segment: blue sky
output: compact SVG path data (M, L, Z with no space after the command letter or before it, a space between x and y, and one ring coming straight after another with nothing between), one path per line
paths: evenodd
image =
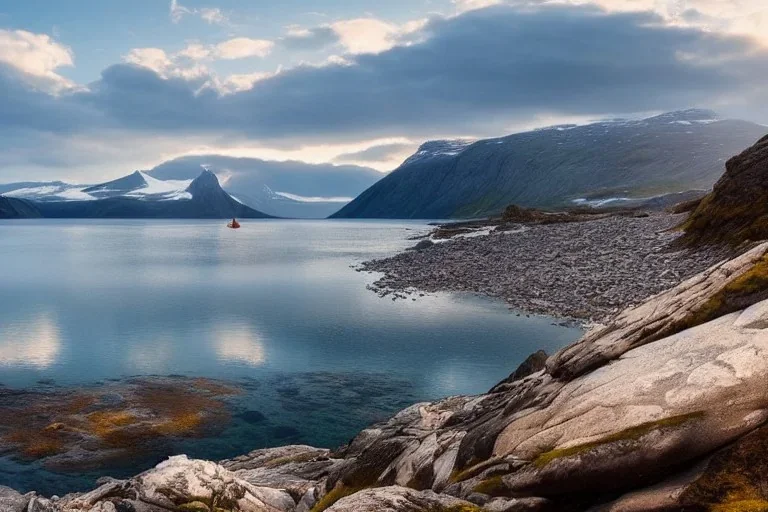
M768 8L762 0L315 0L250 1L246 0L76 0L24 0L0 4L0 138L0 181L59 179L90 182L111 178L182 155L206 153L313 162L354 163L389 171L427 139L494 136L554 123L580 122L621 115L635 116L688 107L710 107L725 115L768 124L768 95L762 87L768 77Z

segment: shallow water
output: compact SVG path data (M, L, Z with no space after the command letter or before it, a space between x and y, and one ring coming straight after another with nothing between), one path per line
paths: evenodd
M414 222L303 221L245 221L241 230L229 230L220 221L0 221L0 385L17 388L45 385L86 386L105 380L140 375L182 375L234 380L248 391L234 404L240 414L225 432L214 438L179 441L173 449L199 457L224 458L257 448L297 442L332 447L344 443L365 425L384 418L410 403L451 395L481 393L509 374L529 353L541 348L552 351L579 337L580 330L553 325L552 318L515 316L501 303L475 297L440 294L405 300L382 299L365 288L376 276L354 271L351 266L367 259L389 255L415 243L406 239L429 228ZM52 474L38 464L20 464L7 457L0 459L0 484L60 493L89 487L95 474ZM141 461L130 467L100 469L95 473L121 475L138 472L154 461Z

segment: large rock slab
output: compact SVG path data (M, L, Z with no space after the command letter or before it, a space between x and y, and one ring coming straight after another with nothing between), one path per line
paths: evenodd
M648 300L640 306L628 309L611 321L609 325L595 328L576 343L563 349L551 357L546 364L548 373L559 379L571 379L605 364L631 349L657 340L680 330L686 318L697 312L715 295L735 280L747 272L768 253L768 243L764 243L737 258L720 263L689 279L679 285Z

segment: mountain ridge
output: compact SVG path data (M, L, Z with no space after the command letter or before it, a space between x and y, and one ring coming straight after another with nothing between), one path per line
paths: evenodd
M607 120L580 126L563 125L476 141L464 147L465 141L448 150L450 141L428 141L399 167L334 214L332 218L423 218L427 219L481 217L500 213L509 203L527 207L551 208L573 205L574 201L618 197L651 197L697 189L709 189L722 173L722 162L742 150L765 132L765 127L740 120L721 119L710 110L691 109L671 112L640 120Z
M47 218L230 218L273 218L268 215L239 202L222 189L217 177L211 171L203 170L196 179L187 181L159 180L139 171L105 183L83 187L54 188L51 196L41 195L40 187L9 191L22 197L5 197L6 200L20 201L33 206L38 215Z

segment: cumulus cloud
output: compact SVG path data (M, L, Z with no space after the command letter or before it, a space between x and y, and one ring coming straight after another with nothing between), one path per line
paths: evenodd
M74 57L72 51L67 47L55 41L49 36L45 34L37 34L22 30L6 30L0 29L0 63L4 63L18 70L24 77L27 83L37 88L55 93L70 88L74 87L74 83L57 73L58 68L74 66Z
M258 39L254 39L243 37L231 39L218 44L212 49L212 54L214 58L230 60L252 57L266 57L271 52L274 45L273 41Z
M253 57L263 58L270 53L274 45L272 41L244 38L235 38L213 45L204 45L197 43L190 43L181 51L170 54L159 48L134 48L123 58L124 62L152 70L162 78L179 77L195 81L199 87L201 80L209 86L217 88L223 92L234 92L248 89L257 81L274 75L275 73L261 72L234 74L222 79L215 75L204 63L219 60L232 60Z
M164 55L149 51L135 57L136 62L111 66L87 90L56 97L26 88L13 75L0 70L0 86L9 91L0 101L1 133L59 130L97 136L104 127L135 133L162 133L182 137L235 138L279 146L349 142L399 136L414 140L441 136L498 135L531 119L590 118L625 113L667 110L691 106L713 106L727 115L744 115L756 121L768 119L767 98L763 86L767 78L768 51L747 38L719 35L693 28L666 25L660 15L646 12L610 12L588 6L526 5L479 8L451 18L435 18L413 34L420 42L347 56L342 63L319 66L301 66L271 75L256 75L239 77L228 94L215 87L201 87L201 79L168 72ZM1 147L13 139L0 138Z
M352 54L379 53L390 49L399 44L406 44L411 42L411 36L426 25L427 20L414 20L401 25L393 24L374 18L359 18L337 21L327 26L335 33L339 41L347 51Z

